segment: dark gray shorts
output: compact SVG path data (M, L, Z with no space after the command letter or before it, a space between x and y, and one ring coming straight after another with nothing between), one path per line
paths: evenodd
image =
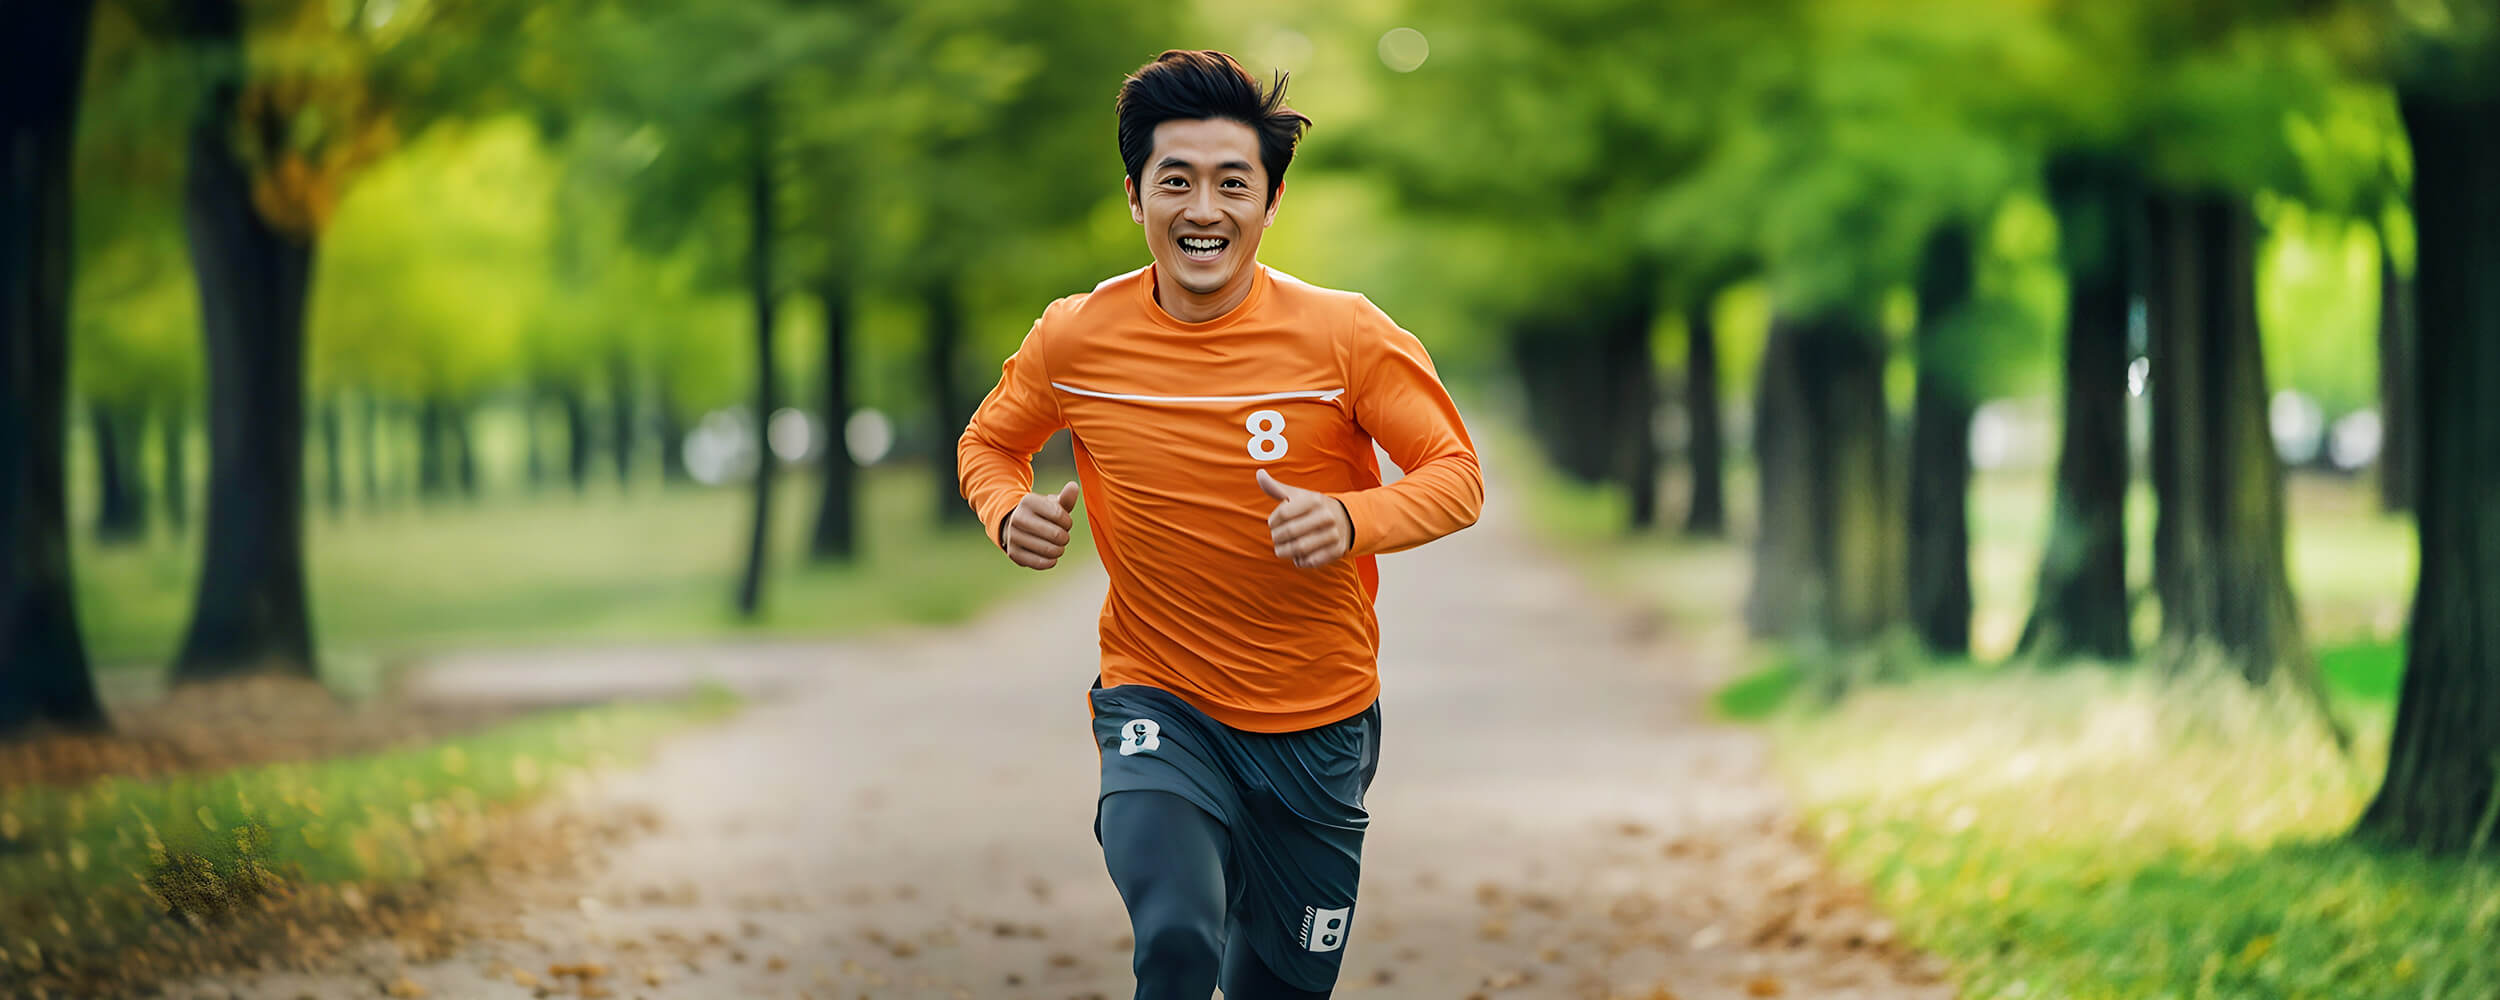
M1306 990L1329 990L1337 978L1355 904L1363 835L1369 823L1363 797L1378 767L1381 726L1379 704L1343 721L1303 731L1272 734L1235 730L1208 717L1169 692L1140 684L1091 690L1094 733L1101 752L1101 797L1123 791L1166 791L1182 796L1220 820L1229 830L1228 898L1231 923L1279 977Z

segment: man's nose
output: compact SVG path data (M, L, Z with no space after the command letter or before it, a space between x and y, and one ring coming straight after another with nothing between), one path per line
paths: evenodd
M1213 225L1222 221L1222 216L1214 203L1212 195L1202 188L1191 197L1182 209L1185 221L1199 225Z

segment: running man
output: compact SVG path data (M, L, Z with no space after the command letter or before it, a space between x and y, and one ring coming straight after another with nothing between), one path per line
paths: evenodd
M1325 997L1333 990L1355 913L1366 790L1380 761L1375 555L1414 547L1472 524L1483 494L1473 443L1422 345L1361 295L1316 287L1258 264L1258 242L1277 214L1287 168L1308 118L1284 106L1284 75L1268 90L1226 54L1170 50L1128 77L1117 97L1118 140L1132 219L1142 226L1154 263L1048 305L961 436L958 455L962 493L1010 560L1038 571L1054 567L1068 543L1081 488L1110 586L1100 621L1100 675L1089 695L1102 771L1095 832L1133 925L1138 1000L1206 1000L1220 983L1228 1000ZM1059 428L1071 429L1079 478L1055 493L1033 493L1031 457ZM1374 441L1406 472L1397 484L1382 486Z

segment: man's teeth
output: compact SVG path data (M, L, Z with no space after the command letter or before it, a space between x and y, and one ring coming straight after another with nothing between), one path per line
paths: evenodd
M1220 252L1227 244L1227 240L1211 238L1181 238L1178 243L1185 252L1201 254L1209 254Z

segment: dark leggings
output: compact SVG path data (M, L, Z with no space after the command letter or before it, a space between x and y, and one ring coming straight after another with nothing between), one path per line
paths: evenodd
M1244 941L1228 949L1227 892L1228 831L1217 819L1176 793L1157 791L1124 791L1105 796L1100 805L1099 834L1109 872L1128 908L1135 940L1136 1000L1208 1000L1220 979L1226 1000L1325 1000L1331 992L1302 990L1280 980Z

